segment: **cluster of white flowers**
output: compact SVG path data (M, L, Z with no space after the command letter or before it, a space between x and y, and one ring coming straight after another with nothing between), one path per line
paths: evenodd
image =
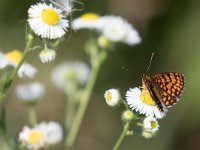
M145 138L151 138L155 135L159 128L159 125L156 119L158 118L160 119L166 115L166 112L161 112L156 105L156 104L152 98L147 90L140 90L138 87L131 89L126 93L126 99L127 103L132 110L130 110L126 107L127 110L124 111L122 115L122 120L125 122L130 122L134 119L134 115L133 110L134 110L140 114L145 115L142 126L143 128L142 136ZM109 106L113 107L118 105L120 101L120 95L119 90L115 89L110 89L105 92L104 97L106 101L106 102ZM124 103L126 103L125 100Z
M8 66L17 67L17 66L20 61L22 57L22 53L18 50L13 50L5 54L1 52L0 53L0 69L6 68ZM31 64L25 63L23 63L18 72L18 76L21 78L27 77L30 78L34 78L36 73L37 73L37 69L33 66Z
M139 114L143 114L146 116L150 116L155 117L159 119L163 118L166 114L167 110L165 109L164 108L164 112L161 112L157 106L155 102L150 95L148 91L144 90L141 91L139 88L135 87L126 92L126 99L127 103L132 110L136 110L134 111L141 113ZM106 100L106 103L111 106L114 106L118 104L120 100L120 94L118 90L114 89L110 89L105 92L104 96Z
M92 13L87 13L72 21L72 27L74 30L83 29L94 29L98 32L108 40L112 42L123 42L129 45L133 45L137 44L141 42L141 39L138 33L134 27L124 19L122 17L116 16L111 16L113 15L107 16L102 16L102 17L96 14Z
M26 125L20 133L19 136L19 140L22 144L24 146L28 148L29 149L37 150L41 148L47 147L51 145L54 145L61 141L63 137L63 133L62 128L59 124L55 122L51 122L47 123L46 122L42 122L33 128L30 128L27 126Z

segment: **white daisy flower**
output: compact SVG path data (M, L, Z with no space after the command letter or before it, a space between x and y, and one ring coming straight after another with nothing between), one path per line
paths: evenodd
M46 63L50 62L54 60L56 56L56 54L55 50L51 49L45 48L45 50L42 50L39 55L40 59L41 59L42 63Z
M22 53L18 50L15 50L11 51L5 54L1 52L0 53L0 69L2 69L8 66L17 67L17 66L20 61L22 57ZM26 77L30 78L34 78L36 73L37 73L37 69L33 66L31 64L25 63L23 64L22 64L18 72L18 76L21 78Z
M107 90L104 95L104 97L106 101L107 104L112 107L117 105L118 103L119 105L120 98L120 94L118 90L114 89L109 89L111 90Z
M153 133L159 130L159 125L156 119L157 118L151 117L153 116L149 116L145 118L143 122L143 129L148 132L152 132Z
M52 80L55 85L56 86L61 89L64 90L66 88L69 81L69 80L73 80L82 85L86 83L89 77L90 73L90 69L88 65L82 62L77 61L75 62L64 62L60 64L56 67L53 69L51 77L52 77Z
M155 116L157 118L163 118L166 114L167 110L164 108L164 112L161 112L158 108L155 102L152 98L147 90L142 90L142 92L139 88L135 87L126 92L126 100L130 108L135 111L141 113L139 114L144 114L146 116Z
M26 126L25 126L22 131L22 132L19 133L19 140L22 144L24 146L28 148L29 149L35 150L39 150L40 148L44 148L45 146L46 141L45 136L45 132L43 130L36 128L34 128L32 129Z
M62 14L62 10L59 9L52 6L52 4L48 5L44 3L37 3L36 5L32 5L29 9L28 11L29 17L28 22L31 28L37 35L42 37L43 38L53 39L60 38L66 33L67 29L68 26L69 28L68 20L66 20L64 15Z
M59 123L55 122L51 122L47 123L45 122L40 123L37 127L37 129L39 129L43 131L44 131L45 135L46 144L49 145L53 145L59 143L63 138L63 132L62 128Z
M100 23L100 16L94 13L86 13L84 14L80 17L76 19L73 20L71 25L74 30L85 29L100 29L102 26L101 22L102 23L101 21Z
M50 0L51 2L52 3L61 9L65 12L66 16L71 15L72 12L76 10L74 7L74 3L80 3L76 0Z
M25 102L34 102L40 100L41 98L44 94L45 93L45 89L43 85L42 84L38 82L33 82L35 83L31 83L23 85L18 85L16 89L16 94L19 100L21 100Z
M114 42L123 42L129 45L133 45L137 44L141 42L141 39L137 31L133 28L131 24L129 24L126 20L121 17L117 16L104 16L100 19L102 30L102 34L111 41Z

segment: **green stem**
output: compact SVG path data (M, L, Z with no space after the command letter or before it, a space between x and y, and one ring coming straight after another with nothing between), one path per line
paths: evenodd
M33 43L34 37L31 35L29 35L25 50L23 52L22 57L16 68L14 69L10 76L7 80L6 82L6 86L3 92L4 93L1 93L0 101L5 98L6 94L7 91L16 77L18 72L20 68L24 62L28 53L31 49Z
M71 79L67 82L66 88L65 86L65 91L67 99L65 109L65 125L66 133L68 133L71 127L74 117L76 113L77 99L75 95L77 94L78 88L78 84L76 79L73 78Z
M24 62L28 53L31 49L33 42L34 39L33 36L30 35L28 39L26 47L24 51L23 52L22 57L20 61L17 66L12 73L10 78L12 82L14 79L15 79L18 72L18 71Z
M34 106L29 106L29 123L31 127L34 127L37 123L37 117L36 113L35 108Z
M65 128L68 133L71 127L72 123L76 110L76 101L73 99L68 98L67 103L66 101L65 114Z
M80 105L76 114L70 130L65 142L66 147L69 148L71 147L74 142L75 139L79 129L85 113L87 106L89 102L90 96L96 80L100 65L97 65L93 67L92 70L91 74L90 79L84 92L81 98Z
M131 123L127 122L124 127L123 131L120 136L116 143L115 144L113 148L113 150L118 150L119 148L119 147L124 139L129 129L130 124Z
M129 110L129 107L125 100L122 99L122 101L126 110Z

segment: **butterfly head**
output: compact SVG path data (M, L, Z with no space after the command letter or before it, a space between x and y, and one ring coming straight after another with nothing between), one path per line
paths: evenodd
M148 75L143 73L141 76L142 80L142 89L148 90L146 89L148 89L147 86L149 86L149 83L151 79L150 78Z
M141 77L142 80L148 76L144 73L143 74L142 72Z

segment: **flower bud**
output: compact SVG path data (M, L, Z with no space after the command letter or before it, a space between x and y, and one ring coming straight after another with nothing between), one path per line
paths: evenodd
M47 63L53 61L55 58L56 54L55 50L51 49L45 48L45 50L42 50L39 55L40 59L41 59L42 63Z
M104 95L105 99L106 99L106 103L110 106L112 107L117 105L119 103L120 99L120 94L118 90L114 89L109 89L111 90L107 90Z
M125 110L127 111L124 111L122 115L122 119L124 122L128 122L132 121L132 120L134 116L133 112L129 110Z
M103 48L108 48L110 44L110 41L104 36L100 36L97 41L99 46Z

